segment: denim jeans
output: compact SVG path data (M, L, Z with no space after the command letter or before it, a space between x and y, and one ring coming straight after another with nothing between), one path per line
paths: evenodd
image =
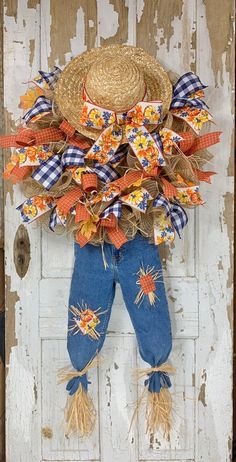
M74 243L75 256L74 267L70 290L69 303L67 347L72 364L75 369L81 371L96 355L101 349L105 339L115 293L116 282L120 284L125 304L132 322L136 336L140 355L151 367L158 366L166 361L172 348L172 341L171 326L162 274L162 270L157 246L149 243L147 239L137 233L135 238L124 244L120 249L116 249L114 245L105 242L103 249L99 246L88 244L81 248L78 243ZM160 372L152 372L145 382L150 392L159 392L162 387L170 387L171 383L168 374ZM87 373L80 377L75 377L68 382L67 389L71 395L75 393L80 383L86 391L88 384ZM141 277L146 274L150 274L145 279ZM106 259L107 266L103 265Z

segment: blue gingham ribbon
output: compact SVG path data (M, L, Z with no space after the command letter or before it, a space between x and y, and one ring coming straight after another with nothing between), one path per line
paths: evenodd
M68 146L62 155L61 158L62 167L64 168L72 166L83 167L84 167L85 163L84 156L87 151L75 146Z
M61 158L62 157L57 154L48 159L48 160L44 162L36 169L32 175L32 176L36 181L40 183L48 190L58 181L62 174L63 169L62 168Z
M73 166L78 167L84 167L85 165L84 154L85 156L86 151L74 146L69 146L62 155L55 154L46 161L42 162L40 166L33 172L32 176L35 180L43 185L45 189L50 190L53 185L59 180L65 168ZM113 169L108 164L102 165L96 162L92 168L88 167L88 171L96 173L100 180L106 183L114 180L118 178L117 172Z
M50 72L46 72L39 70L39 74L40 74L43 80L45 80L48 85L53 89L58 79L61 72L61 69L56 66L54 66L54 70Z
M49 223L49 225L48 225L52 232L53 231L54 233L55 228L57 225L61 225L62 224L60 219L57 213L56 208L57 207L55 207L52 212L50 216Z
M173 96L171 104L171 108L181 108L187 106L191 106L199 108L208 108L205 102L199 97L192 97L190 96L200 90L204 90L207 86L203 85L200 80L198 76L191 72L188 72L179 78L179 79L173 88Z
M165 198L162 194L159 194L156 198L153 203L153 207L164 207L166 212L166 216L170 218L171 222L179 236L181 239L180 233L184 227L185 227L188 222L188 218L186 213L184 209L178 204L170 202L167 200Z
M42 113L52 111L52 104L51 100L50 100L44 96L39 96L35 102L33 107L23 116L23 120L24 120L26 124L29 123L32 118Z
M112 158L111 158L109 163L114 164L118 163L119 162L127 155L128 151L128 144L125 144L120 146Z
M160 134L158 133L160 132L154 132L153 134L152 132L152 137L153 137L157 145L160 150L161 153L163 153L163 145Z
M116 180L119 176L118 174L110 165L106 164L102 165L97 162L94 165L94 167L90 169L92 172L96 173L100 180L106 183L112 181Z
M56 225L66 226L66 217L60 217L60 215L58 213L57 207L54 207L54 208L51 213L49 221L49 227L54 233Z
M120 218L121 216L121 210L122 206L121 201L116 201L116 202L105 209L100 216L100 218L107 218L110 214L114 214L117 218Z

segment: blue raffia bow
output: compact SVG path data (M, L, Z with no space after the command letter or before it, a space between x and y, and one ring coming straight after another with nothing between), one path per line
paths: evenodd
M203 84L200 80L198 76L191 72L188 72L179 78L179 79L173 88L173 96L171 104L171 109L176 108L181 108L187 106L192 106L198 108L208 108L205 102L199 97L192 97L190 96L200 90L204 90L207 86Z
M162 371L155 371L150 373L148 378L144 381L145 386L148 386L148 390L153 393L157 392L158 393L160 392L161 388L170 388L172 384L169 376L166 372Z
M69 395L73 395L77 390L80 384L81 384L84 390L87 391L88 387L88 384L92 384L91 383L87 378L87 374L82 375L84 376L79 376L71 378L67 384L66 389L69 393Z
M164 207L166 211L166 216L169 217L179 237L180 239L181 237L180 232L181 232L188 222L188 218L186 213L184 209L178 204L176 203L170 202L161 194L159 194L156 198L153 203L153 207Z

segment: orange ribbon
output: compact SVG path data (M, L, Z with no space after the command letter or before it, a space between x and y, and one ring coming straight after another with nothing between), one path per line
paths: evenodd
M97 224L97 228L102 227L106 228L109 237L114 246L118 249L126 242L127 242L127 239L124 233L118 226L118 221L114 214L110 214L109 217L100 219ZM90 238L85 237L79 230L76 235L76 241L79 243L80 247L84 247L93 237L96 233L95 231Z
M85 139L80 136L75 135L75 129L64 119L58 128L54 128L52 127L39 130L36 131L29 128L25 128L21 129L14 135L6 135L0 137L0 145L2 148L31 146L35 146L48 143L53 142L64 140L69 144L80 147L81 149L85 149L91 146Z
M216 132L208 133L198 137L196 137L191 133L187 132L179 133L179 134L183 139L184 140L179 142L180 149L183 151L186 156L189 156L200 150L206 149L207 148L219 142L220 142L220 134L223 132L218 131Z

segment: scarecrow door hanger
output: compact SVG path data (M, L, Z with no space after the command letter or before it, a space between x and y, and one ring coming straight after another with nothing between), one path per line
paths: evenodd
M229 209L224 210L224 196L228 208L230 180L224 176L228 165L230 136L226 136L223 144L209 149L215 156L210 168L218 173L218 178L209 190L207 182L201 187L208 202L195 212L190 209L188 213L189 222L182 239L162 248L161 254L173 333L173 350L169 359L177 371L172 377L173 409L173 429L167 442L160 433L154 437L146 435L144 408L134 415L135 402L142 396L144 378L138 382L132 371L148 367L138 356L136 338L118 285L107 335L98 366L88 370L89 388L97 413L95 429L89 439L66 435L64 429L64 412L67 396L64 384L57 384L57 371L69 362L66 347L68 296L73 263L73 243L64 236L55 236L35 223L28 226L20 225L15 209L23 200L19 186L6 187L6 217L7 333L7 378L6 401L7 423L7 462L76 461L122 462L190 460L196 462L230 460L227 442L231 432L230 402L231 398L230 363L231 342L229 319L226 309L230 302L226 289L229 264L229 242L226 223L230 225ZM180 75L194 69L208 86L208 97L219 131L229 130L230 97L228 75L223 65L228 56L223 56L219 63L221 78L211 62L212 53L216 52L218 15L217 6L206 6L200 2L173 2L166 7L166 1L124 2L120 0L114 6L112 1L71 2L44 0L33 2L19 1L14 3L6 1L4 40L4 68L5 108L9 116L6 121L6 132L10 133L23 111L16 107L16 100L25 93L25 82L37 75L38 69L51 70L55 65L61 68L73 57L94 46L115 43L127 43L141 47L160 60L166 70L170 69ZM69 327L73 335L82 334L92 342L97 338L106 313L103 307L93 313L86 303L71 310L72 322ZM141 263L137 278L137 310L142 309L142 300L146 295ZM197 33L197 44L193 46L192 31ZM227 19L230 15L229 5L222 13ZM153 271L153 277L158 287L158 275ZM27 264L20 265L22 254ZM224 377L222 377L222 357L224 362ZM21 104L27 106L27 100L23 99ZM147 24L152 33L147 35ZM222 248L216 250L217 241ZM155 302L149 292L151 304Z

